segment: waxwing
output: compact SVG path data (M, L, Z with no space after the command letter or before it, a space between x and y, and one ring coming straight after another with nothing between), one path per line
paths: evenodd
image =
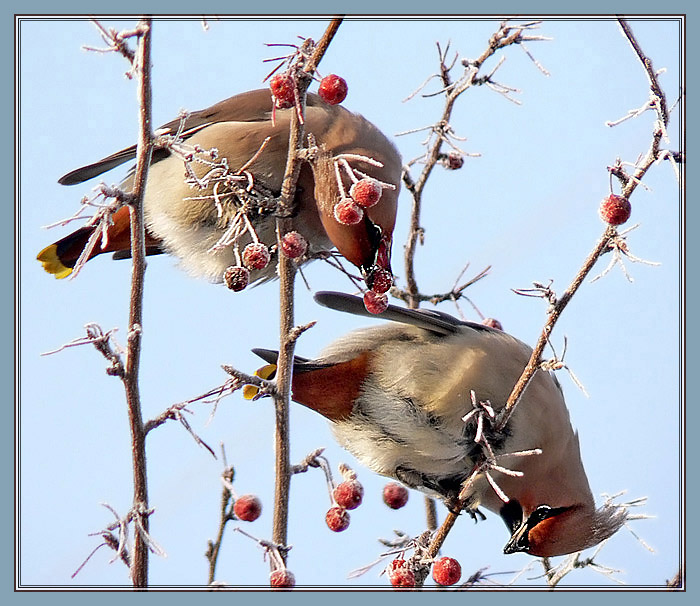
M245 92L166 124L155 132L162 136L174 136L174 144L154 149L144 198L147 254L169 253L176 256L187 272L220 283L227 267L238 264L237 253L253 240L248 225L252 226L259 241L269 247L276 243L274 206L268 200L280 194L287 159L291 113L297 109L274 109L269 89ZM349 261L360 269L366 279L377 265L390 272L389 260L401 175L401 159L394 145L370 122L340 106L327 104L314 94L308 94L305 118L305 133L312 135L318 148L323 151L314 163L304 163L298 179L293 226L308 242L310 255L335 248ZM37 257L46 271L58 278L68 277L96 227L87 225L42 250ZM339 178L346 195L355 179L367 176L383 184L380 201L366 210L358 224L342 224L334 217L334 208L341 198ZM92 250L90 257L111 251L117 259L130 256L129 208L123 207L114 214L106 235ZM77 184L97 176L135 158L135 145L90 165L72 171L58 181L65 185ZM275 260L265 268L251 271L250 282L266 280L275 276ZM231 185L222 178L222 172L236 173L243 167L244 184ZM337 169L333 158L343 154L349 162ZM131 173L121 185L128 191L132 183Z
M523 551L541 557L568 554L596 545L616 532L626 519L626 509L608 504L596 508L581 458L578 437L572 428L561 388L551 371L538 370L502 433L490 432L488 407L496 413L502 408L531 355L532 348L500 330L460 320L438 311L412 310L391 306L379 316L392 322L351 332L329 345L315 360L295 358L291 398L329 418L334 434L340 444L371 470L454 504L463 482L471 476L467 510L482 507L502 516L511 534L504 553ZM366 311L360 297L322 291L314 297L318 303L336 310L369 317L378 317ZM258 349L253 351L273 365L278 353ZM484 461L495 459L497 467L482 466ZM507 455L525 451L536 451L525 456ZM502 472L498 468L518 472L518 476ZM479 463L483 472L471 474Z

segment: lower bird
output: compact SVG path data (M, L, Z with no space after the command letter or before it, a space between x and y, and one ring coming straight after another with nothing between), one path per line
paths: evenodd
M274 198L280 194L287 161L291 115L297 109L275 109L269 88L238 94L209 108L178 118L157 130L161 143L153 152L144 198L147 254L167 253L177 256L186 271L220 283L227 268L240 264L239 251L252 242L260 242L275 255L276 229ZM304 125L319 151L313 161L304 162L299 175L294 202L293 228L308 241L308 257L334 247L369 279L375 266L390 272L390 254L401 175L401 158L394 145L371 122L339 105L329 105L316 94L308 94ZM121 207L102 227L90 223L42 250L37 257L46 271L61 279L70 275L89 241L92 247L85 256L89 259L109 251L119 258L130 255L129 207ZM334 210L340 201L348 199L352 185L363 178L381 186L381 198L369 208L355 210L354 223L340 222ZM67 186L84 182L135 158L136 146L132 146L90 165L73 170L58 181ZM250 282L269 279L275 275L275 263L251 271ZM132 187L133 174L121 183L126 192Z
M333 342L314 360L296 358L293 365L292 399L328 418L338 442L362 463L376 472L454 504L467 479L466 508L474 512L480 506L501 516L511 534L504 553L523 551L541 557L573 553L595 545L614 534L626 520L626 508L608 504L596 508L581 458L578 435L573 430L560 385L551 371L537 370L504 430L497 432L488 424L502 407L531 356L531 348L501 330L459 320L442 312L401 308L392 305L378 317L366 311L361 298L340 293L322 292L315 295L316 302L335 310L392 321L388 324L356 330ZM273 365L278 353L257 348L254 352Z

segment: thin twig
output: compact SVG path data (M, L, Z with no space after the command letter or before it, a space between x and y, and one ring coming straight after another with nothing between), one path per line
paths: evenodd
M495 431L500 431L505 427L512 415L525 389L539 368L542 354L549 340L553 328L564 309L592 269L599 258L608 248L610 242L618 234L614 226L608 226L585 261L567 289L552 305L548 314L546 322L529 360L524 370L512 391L503 409L499 412L498 419L495 425Z
M224 470L221 475L223 488L220 503L220 510L219 525L217 533L217 537L215 541L209 541L206 556L209 562L208 584L212 584L215 579L215 573L225 528L227 523L235 519L230 506L233 496L228 486L233 481L234 475L234 468L226 463L225 451L222 443L222 457L224 461Z
M450 69L455 65L454 61L448 66L446 61L449 44L444 53L438 44L439 64L439 77L444 85L438 93L446 95L442 116L435 124L430 127L431 133L427 141L428 149L420 159L425 165L417 180L414 180L409 171L411 162L404 167L402 179L412 198L412 205L408 239L404 252L404 261L407 285L404 298L409 308L417 308L422 300L415 273L414 262L417 245L423 241L424 231L420 224L423 191L430 175L443 156L442 147L445 143L453 147L449 139L456 138L449 123L456 100L464 92L473 85L491 83L490 74L481 78L476 77L485 61L499 50L513 44L519 44L524 40L539 38L522 35L524 31L537 25L537 23L529 23L519 26L510 26L507 22L503 22L498 31L491 36L488 46L476 60L461 60L465 71L459 79L452 81L449 76Z

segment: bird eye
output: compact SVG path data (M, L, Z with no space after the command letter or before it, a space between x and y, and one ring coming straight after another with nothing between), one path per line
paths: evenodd
M546 505L540 505L534 510L529 519L532 526L536 525L545 519L550 517L552 509Z
M532 512L528 519L528 527L531 529L538 524L546 519L556 516L570 509L569 507L552 508L547 505L540 505Z

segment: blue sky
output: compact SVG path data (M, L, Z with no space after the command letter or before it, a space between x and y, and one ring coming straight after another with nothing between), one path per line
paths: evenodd
M98 541L89 535L113 521L102 501L125 513L131 503L129 438L121 383L104 373L105 361L90 347L73 348L51 357L39 356L83 334L83 326L93 320L125 342L130 265L104 257L91 262L76 280L57 281L42 272L34 257L41 248L69 231L41 227L71 215L92 184L68 188L55 183L62 174L131 144L136 138L136 94L121 57L82 51L81 45L101 45L96 30L86 19L22 21L20 33L20 382L21 582L26 585L116 585L128 583L126 569L102 549L73 581L70 576ZM424 292L448 291L466 262L472 275L491 264L491 274L469 290L469 297L485 315L499 318L507 331L533 344L544 320L545 304L510 291L553 279L558 293L565 288L603 230L596 208L610 188L606 167L618 157L631 162L648 148L652 124L650 113L610 129L605 124L644 104L649 95L645 75L613 19L548 19L539 30L552 41L529 43L528 48L551 75L545 77L519 48L506 49L497 80L520 90L520 106L485 88L469 91L458 104L452 124L466 151L480 153L457 172L435 171L425 195L426 244L417 254L418 280ZM616 267L603 279L584 285L558 323L554 344L568 340L567 363L591 395L587 399L563 372L559 375L581 443L583 458L595 496L627 489L627 498L649 497L643 511L655 517L631 526L655 551L649 553L625 528L603 548L598 562L621 571L614 576L631 585L658 585L674 575L679 563L680 308L679 304L681 196L670 165L655 165L633 197L631 252L660 266L626 263L633 284ZM251 372L261 364L249 349L277 346L277 283L237 293L187 277L169 257L148 260L141 390L145 417L152 418L169 405L203 393L224 381L223 362ZM342 74L351 89L344 106L361 113L390 135L432 123L440 113L439 98L402 101L436 69L436 40L471 58L481 53L497 21L451 20L347 20L321 64L321 72ZM362 468L336 446L324 420L296 405L292 411L292 461L323 445L334 468L342 461L354 466L365 486L365 499L345 533L330 533L323 519L329 504L322 474L311 472L292 479L289 565L302 585L386 584L376 568L352 581L346 573L375 559L382 549L376 539L400 529L413 536L424 529L422 495L413 492L406 508L394 513L380 503L383 479ZM183 108L197 110L238 92L259 87L270 66L261 60L276 55L264 42L294 42L297 35L319 39L326 20L210 20L207 32L197 20L156 21L153 45L154 123L167 122ZM169 555L151 559L151 582L158 585L202 585L206 580L205 542L216 532L221 465L173 422L149 434L148 455L153 536ZM250 403L236 395L221 402L212 420L207 405L193 405L189 423L215 449L222 441L236 470L236 490L257 493L264 503L263 517L243 528L263 538L271 532L273 407L268 399ZM466 575L487 565L489 573L520 570L530 562L528 555L501 555L508 536L502 522L492 514L479 525L461 518L442 551L459 558ZM667 68L660 81L673 104L680 87L678 21L632 20L632 28L656 68ZM298 354L311 357L332 339L369 322L317 307L300 280L297 289L297 323L319 320L297 345ZM233 532L225 541L217 577L232 584L266 584L268 571L258 547ZM348 289L346 280L319 262L304 271L313 290ZM395 236L394 269L402 284L401 250L407 234L409 202L403 193ZM421 154L422 134L395 138L405 161ZM574 585L609 585L608 578L584 569L567 578ZM678 109L669 128L671 150L680 146ZM537 564L518 582L542 584ZM117 169L104 180L116 184L125 172ZM462 311L475 320L474 310L465 302ZM105 22L118 28L134 22Z

